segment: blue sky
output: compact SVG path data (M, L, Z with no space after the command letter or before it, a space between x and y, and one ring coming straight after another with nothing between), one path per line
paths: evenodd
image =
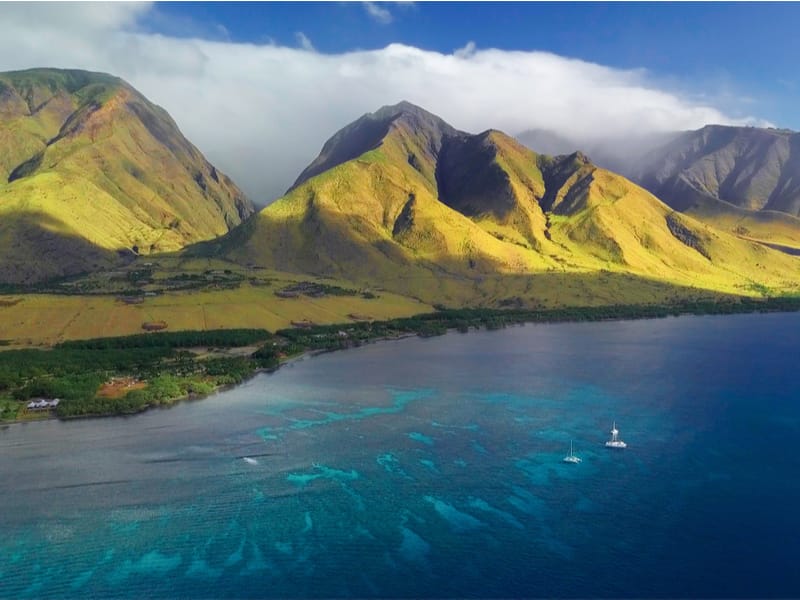
M797 71L797 59L800 55L800 3L674 3L427 2L405 3L321 3L180 2L159 4L144 27L178 36L201 36L238 42L295 45L300 31L318 52L333 54L359 49L379 49L396 42L448 54L472 41L480 48L529 51L540 50L622 69L646 69L652 78L663 80L697 98L712 97L716 105L734 115L755 114L778 125L800 130L800 113L797 109L800 81ZM377 7L377 15L371 15L366 6Z
M363 114L404 99L416 103L463 130L476 133L493 127L514 136L529 130L544 130L560 135L571 149L591 149L604 145L635 155L636 140L715 124L799 127L797 58L800 54L800 4L688 3L306 3L0 2L0 71L38 67L78 68L118 75L169 112L184 133L211 161L232 177L258 203L280 197L333 133Z

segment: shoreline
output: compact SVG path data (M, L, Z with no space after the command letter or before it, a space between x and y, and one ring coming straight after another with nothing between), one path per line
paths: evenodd
M337 337L343 328L357 329L365 326L369 329L402 320L319 326L308 329L279 330L275 335L292 335L301 345L306 340L303 351L279 361L275 366L255 368L238 382L221 384L204 393L191 393L176 397L163 399L162 403L145 405L139 410L129 412L85 414L64 416L53 414L36 418L5 420L0 421L0 427L4 428L13 425L55 420L94 419L114 417L129 417L160 408L165 409L187 401L201 400L237 387L263 373L274 373L282 367L319 355L373 343L402 340L413 337L435 337L456 331L463 333L497 330L513 325L628 321L690 316L731 316L735 314L800 313L800 298L785 298L775 306L771 306L774 302L765 301L734 305L714 303L710 305L682 306L649 306L645 305L589 307L551 311L541 311L490 309L469 309L444 311L405 319L418 324L417 330L395 330L392 334L369 336L363 338ZM321 347L313 347L314 343L328 344ZM433 321L433 326L418 326Z
M26 419L0 420L0 429L15 425L53 421L65 421L102 419L113 418L128 418L161 409L169 409L179 404L187 402L203 400L217 394L237 388L261 374L269 374L277 372L281 368L317 356L342 350L346 350L366 344L400 340L420 336L412 333L408 333L398 336L390 336L372 339L359 345L355 345L344 348L307 350L297 355L289 357L277 366L273 367L259 367L238 383L229 383L220 385L205 393L192 393L166 400L164 404L151 406L147 406L140 410L127 413L109 414L102 413L67 416L61 416L51 413L39 417Z

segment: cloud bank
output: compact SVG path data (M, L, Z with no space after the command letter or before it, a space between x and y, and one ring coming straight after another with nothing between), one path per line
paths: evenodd
M146 4L116 3L70 4L0 4L0 71L47 66L108 72L121 77L170 112L186 136L216 165L236 180L256 203L264 204L280 196L335 131L356 118L383 105L407 100L434 112L458 128L475 133L493 127L514 134L530 129L551 129L571 138L592 139L697 128L707 123L764 124L753 118L733 119L716 108L660 86L643 70L621 70L547 53L481 49L470 43L448 55L395 43L381 49L330 55L317 53L307 36L297 33L298 48L179 38L144 32L137 25L156 7Z

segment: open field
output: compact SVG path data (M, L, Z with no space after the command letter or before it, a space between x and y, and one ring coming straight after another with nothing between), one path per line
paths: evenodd
M273 331L299 324L328 324L405 317L432 311L435 304L455 308L475 307L549 309L586 306L643 305L722 300L734 295L756 297L784 295L790 283L782 282L774 288L755 285L713 291L702 277L680 284L613 270L469 276L454 274L439 276L423 269L407 268L384 280L384 285L403 294L356 282L243 266L226 260L164 255L140 258L128 266L50 284L37 290L11 289L0 295L0 348L44 347L67 340L140 334L144 323L166 322L168 331L243 328L261 328Z
M263 328L271 331L292 326L292 322L308 322L324 324L357 320L353 318L382 319L408 316L432 310L432 305L388 292L373 290L375 297L371 298L348 282L310 277L263 269L250 269L224 261L162 255L156 258L144 257L124 269L100 272L52 285L46 293L10 293L0 296L0 340L8 344L0 348L47 346L67 340L126 335L141 333L143 323L165 321L168 331L243 328ZM306 293L284 299L275 294L282 289L308 280L333 291L315 297ZM170 289L178 283L191 289Z
M432 310L431 306L393 294L380 292L375 300L358 296L327 296L320 298L299 297L286 299L276 297L272 288L245 285L235 290L176 292L148 298L141 304L129 305L107 296L16 295L12 297L2 296L0 300L15 299L21 300L11 305L0 304L0 339L10 341L9 347L46 346L66 340L142 333L142 323L165 320L170 331L227 328L264 328L272 331L292 326L292 322L308 321L321 324L352 321L351 315L380 319L407 316Z

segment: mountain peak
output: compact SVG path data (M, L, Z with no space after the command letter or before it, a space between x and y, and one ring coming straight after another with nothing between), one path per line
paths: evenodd
M412 133L428 139L432 151L437 152L443 138L464 135L436 115L405 100L393 105L386 105L374 112L366 114L335 133L324 145L319 155L300 175L290 189L294 188L311 178L340 164L356 158L380 146L391 130L402 127Z
M440 117L410 102L404 100L394 105L387 105L382 107L373 113L364 116L383 121L388 121L393 122L400 119L416 128L437 130L440 134L453 135L457 135L462 133L457 130L447 123Z
M403 100L393 105L384 105L373 113L369 113L369 116L379 119L392 119L400 116L407 115L427 118L432 117L437 119L441 119L432 113L406 100Z

